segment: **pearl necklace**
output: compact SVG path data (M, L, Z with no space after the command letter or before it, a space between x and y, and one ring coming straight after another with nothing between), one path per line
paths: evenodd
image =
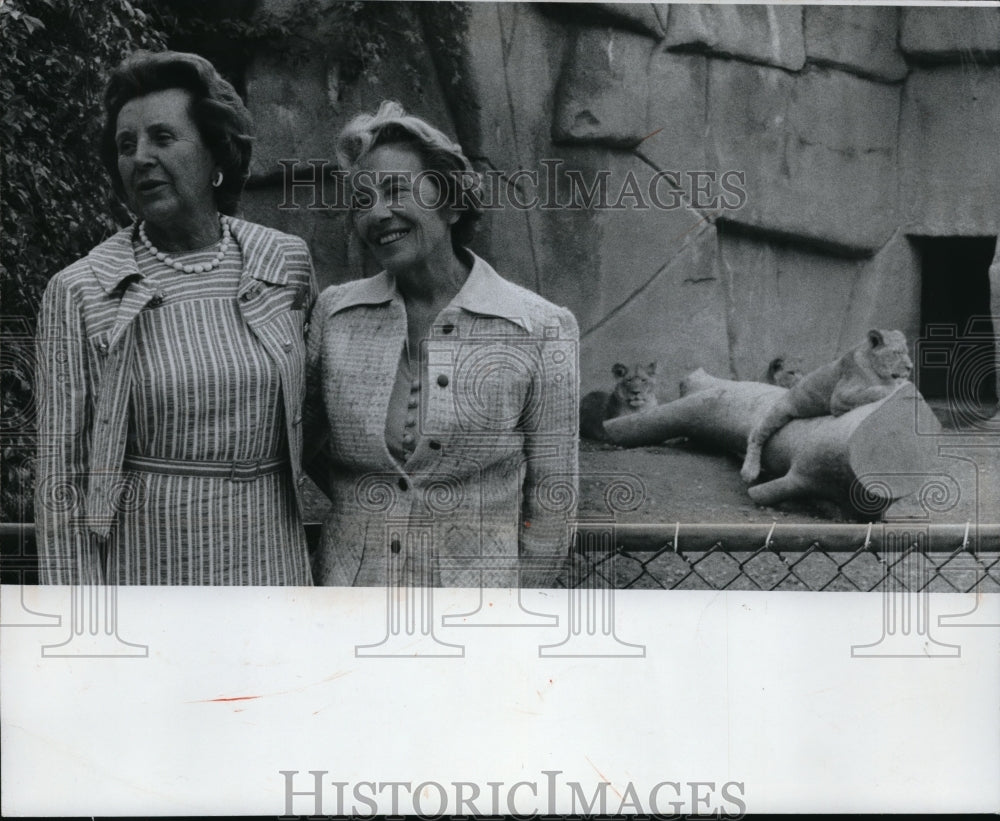
M193 265L180 263L155 247L148 238L145 228L145 221L140 222L138 229L140 240L150 253L158 260L183 273L199 273L211 271L220 265L228 250L231 238L231 233L229 217L225 215L220 215L222 234L221 246L214 259L208 263L201 263Z

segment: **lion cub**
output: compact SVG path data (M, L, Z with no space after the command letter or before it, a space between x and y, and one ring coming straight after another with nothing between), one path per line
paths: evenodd
M603 422L609 419L646 410L657 405L658 401L655 394L656 384L656 361L645 365L635 364L630 368L619 362L612 367L612 373L616 380L615 386L611 392L601 391L590 392L582 399L580 409L580 432L583 437L607 442L608 438L604 430Z
M908 378L912 369L912 362L908 354L906 336L898 330L872 330L868 332L866 340L839 358L809 373L793 386L771 406L749 435L746 454L740 475L748 484L759 476L761 452L767 440L792 419L829 415L839 416L854 408L886 397Z
M797 365L791 362L784 357L779 356L771 360L765 375L765 382L786 388L791 388L801 380L803 376Z

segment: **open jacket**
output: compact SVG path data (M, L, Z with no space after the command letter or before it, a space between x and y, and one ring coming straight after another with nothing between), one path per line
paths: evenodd
M44 295L37 331L38 451L35 504L38 549L42 583L102 582L102 550L113 548L114 524L119 508L130 503L128 485L122 470L127 442L133 356L135 347L133 321L144 308L160 301L154 283L147 282L137 267L133 251L133 227L122 230L52 278ZM305 325L316 294L309 251L302 239L233 217L229 226L242 252L243 272L238 288L238 304L244 320L279 368L289 455L301 514L301 404L304 393Z
M407 331L406 306L388 273L326 289L319 298L309 330L306 417L307 458L318 457L308 468L333 501L313 567L315 583L340 585L429 584L452 586L547 586L555 579L568 554L576 506L578 426L578 328L572 313L501 277L476 256L471 273L459 293L439 315L421 349L422 397L414 450L404 464L396 460L386 446L385 430L388 408Z

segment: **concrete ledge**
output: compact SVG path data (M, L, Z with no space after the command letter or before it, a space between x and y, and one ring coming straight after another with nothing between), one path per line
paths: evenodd
M920 63L956 63L971 65L1000 61L1000 7L943 7L939 8L901 8L900 48L910 60Z
M902 80L907 74L907 64L897 46L899 23L899 9L890 7L836 6L815 5L805 7L805 39L807 60L851 72L870 79L891 82Z
M675 4L671 6L665 41L669 48L710 53L773 66L794 71L800 70L805 64L805 48L801 6L759 5L709 5Z

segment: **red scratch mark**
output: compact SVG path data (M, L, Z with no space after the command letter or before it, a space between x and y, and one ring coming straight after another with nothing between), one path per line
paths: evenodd
M697 228L703 223L711 219L721 213L723 209L717 209L717 210L710 212L695 223L686 231L679 235L676 239L681 239Z
M656 135L664 130L662 126L661 128L657 129L641 139L640 144L645 141Z
M612 791L621 799L622 797L621 793L617 790L607 777L602 773L598 769L588 757L584 756L587 761L602 780L609 785Z
M704 223L715 217L722 212L723 209L717 209L717 210L710 212L694 223L691 227L673 239L676 240L681 240Z
M293 693L298 693L310 688L338 679L349 674L352 670L343 670L325 678L320 681L289 690L266 693L259 695L249 695L230 697L220 697L209 699L204 699L185 702L189 704L196 703L222 703L254 700L269 696L285 695Z
M352 671L348 670L344 670L334 674L322 680L323 682L327 682L332 681L347 675Z

